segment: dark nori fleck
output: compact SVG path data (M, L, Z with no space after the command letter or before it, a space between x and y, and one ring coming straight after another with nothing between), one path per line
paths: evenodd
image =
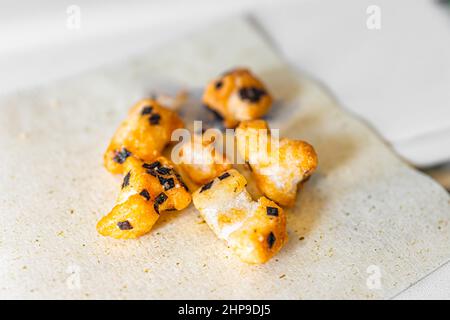
M239 90L239 95L241 99L242 100L246 100L252 103L256 103L260 100L262 96L266 94L265 90L263 89L258 88L254 87L244 87Z
M126 221L121 221L117 223L117 227L118 226L120 230L129 230L133 229L133 227L128 220L124 220Z
M142 109L141 114L142 115L147 115L152 113L153 109L153 107L151 106L146 106Z
M170 168L164 167L159 167L155 170L160 174L162 175L166 175L170 174L171 170Z
M160 121L161 117L159 114L153 114L149 117L149 121L151 125L158 125Z
M131 176L131 171L129 171L125 176L123 180L122 187L122 189L129 185L129 181Z
M270 232L270 234L269 234L267 239L269 248L272 248L276 240L276 238L274 234L272 233L274 232Z
M140 195L144 197L147 201L150 200L150 196L149 192L145 189L143 189L140 193Z
M169 190L175 187L174 179L173 178L169 178L167 179L163 177L159 176L158 177L159 181L162 186L163 186L165 191Z
M186 191L189 191L189 189L182 179L179 173L175 171L174 172L174 173L179 182Z
M231 175L227 172L224 173L217 178L220 180L222 180L230 176Z
M214 180L211 181L207 183L208 184L203 185L199 193L201 193L206 190L210 189L213 184Z
M268 207L266 208L267 212L267 215L274 216L278 216L278 208L274 207Z
M148 164L149 163L145 163L141 166L147 169L154 169L160 166L162 164L158 161L155 161L155 162Z
M125 148L122 148L120 151L116 152L116 153L113 159L116 162L120 164L124 163L127 158L133 154Z

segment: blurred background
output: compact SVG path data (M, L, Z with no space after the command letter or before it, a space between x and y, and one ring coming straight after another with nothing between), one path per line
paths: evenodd
M247 15L254 24L294 68L317 79L333 93L342 106L365 120L407 161L430 174L445 186L450 189L450 127L450 0L394 0L289 1L247 0L210 1L202 0L126 1L52 0L30 1L18 0L10 1L0 0L0 95L50 81L142 53L149 48L171 41L182 35L234 15Z

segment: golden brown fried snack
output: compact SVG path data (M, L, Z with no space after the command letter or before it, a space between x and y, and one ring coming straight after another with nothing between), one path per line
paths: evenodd
M183 127L183 123L176 112L166 108L153 99L143 99L133 106L130 110L127 118L119 127L115 133L104 155L104 162L106 169L112 173L124 173L123 164L128 157L132 155L145 161L150 161L160 155L165 146L170 142L171 135L174 130Z
M116 204L112 211L101 219L97 225L97 229L100 234L117 238L136 238L150 231L153 225L159 217L159 213L163 211L177 210L181 210L187 207L191 201L191 196L181 178L169 160L163 157L156 158L154 162L148 163L142 161L132 156L127 158L123 165L126 173L122 185Z
M272 98L262 82L251 73L248 69L238 68L226 73L208 84L203 95L203 102L206 106L214 111L224 119L224 125L227 127L235 127L240 121L256 119L261 117L267 113L271 106L272 102Z
M305 142L283 138L279 139L278 145L272 141L269 129L267 123L263 120L243 121L236 130L236 135L237 147L240 153L245 159L252 171L259 189L269 198L281 205L290 206L294 204L297 192L298 184L304 183L307 179L315 170L318 163L318 159L314 148L309 144ZM266 148L262 142L267 141Z
M245 187L248 182L235 168L227 171L212 181L204 185L193 194L193 203L207 223L219 238L225 240L232 249L244 262L257 264L266 262L279 251L287 240L286 225L286 219L283 209L269 199L262 197L257 201L253 201Z
M183 144L180 150L179 155L180 166L193 182L199 184L203 184L213 179L222 173L232 168L232 166L223 154L216 150L212 141L205 139L203 135L197 134L191 140Z
M124 202L117 204L108 215L104 216L97 224L97 231L104 236L108 236L119 239L124 239L137 238L149 232L159 217L159 214L155 212L152 203L143 196L135 194L131 196Z

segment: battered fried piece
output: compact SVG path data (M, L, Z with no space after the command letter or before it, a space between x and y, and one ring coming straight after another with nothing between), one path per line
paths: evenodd
M244 262L256 264L266 262L279 251L287 240L286 227L286 218L282 208L269 199L262 197L257 201L253 201L245 187L247 183L246 179L235 169L231 169L197 190L193 195L193 203L207 223L219 238L225 240L232 249Z
M124 163L124 167L126 174L123 180L122 187L117 200L116 205L110 213L102 218L97 225L97 229L100 234L117 238L136 238L150 231L162 211L181 210L187 207L191 201L191 196L178 173L174 170L173 166L169 160L163 157L158 157L152 162L146 163L130 155Z
M272 98L262 82L251 73L248 69L240 68L228 72L208 84L203 95L203 102L207 107L211 109L224 119L224 125L231 128L236 126L240 121L256 119L261 117L267 113L271 106L272 102Z
M226 158L226 157L214 148L213 142L205 139L203 135L196 134L191 141L184 143L179 153L180 166L186 173L192 181L198 184L203 184L213 179L222 173L232 168L232 166Z
M315 170L318 163L318 159L314 148L309 144L305 142L283 138L279 139L278 145L272 141L269 129L267 123L262 120L243 121L236 130L237 147L240 153L248 163L259 188L266 196L281 205L288 206L292 206L295 201L297 192L298 184L302 185ZM267 144L263 147L266 140Z
M159 214L155 212L153 205L141 195L135 194L131 196L124 202L117 204L108 215L104 216L97 224L97 230L101 235L121 239L137 238L149 232L159 217Z
M159 157L150 162L144 162L133 157L128 159L125 163L125 167L130 176L128 184L123 186L118 198L118 203L122 202L132 194L138 194L146 191L151 201L156 203L154 205L156 212L161 212L167 210L181 210L187 207L191 201L191 196L180 176L175 170L171 162L164 157Z
M107 170L114 174L119 173L124 173L123 164L128 157L132 155L146 161L150 161L160 155L165 146L170 142L171 134L175 129L183 127L183 122L175 112L164 107L155 100L151 99L143 99L133 106L130 110L127 118L119 127L115 133L104 156L104 163Z

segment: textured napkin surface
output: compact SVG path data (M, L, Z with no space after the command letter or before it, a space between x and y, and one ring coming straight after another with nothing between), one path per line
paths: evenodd
M242 298L247 299L310 298L391 298L448 260L450 256L450 202L448 194L432 180L405 165L364 124L341 111L329 94L311 80L294 75L246 21L237 19L205 30L136 59L4 98L0 103L0 147L2 151L0 191L0 298ZM192 206L182 212L163 214L152 232L138 240L122 241L99 236L95 229L96 221L112 208L121 180L112 176L102 167L102 155L115 129L135 101L154 92L184 88L196 96L207 81L224 70L237 65L249 66L264 79L278 100L269 118L272 127L281 128L284 135L309 141L316 147L320 161L319 169L299 196L296 206L288 211L289 241L281 253L265 265L249 266L239 261L202 221Z

